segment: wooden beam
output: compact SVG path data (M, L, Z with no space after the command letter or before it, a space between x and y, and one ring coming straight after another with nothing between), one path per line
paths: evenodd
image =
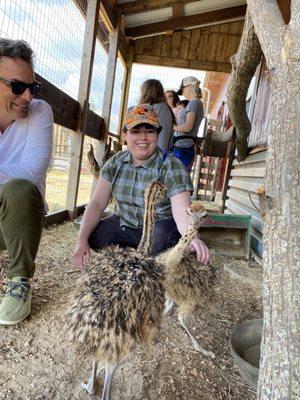
M184 5L185 4L196 1L194 0L154 0L156 1L148 0L139 0L131 2L117 5L122 9L122 14L127 15L129 15L139 13L146 11L150 11L168 7L172 7L173 5L180 4Z
M54 122L57 124L74 131L76 130L78 121L78 115L80 107L78 101L75 100L70 96L62 91L38 74L35 74L37 80L41 82L42 85L37 97L46 101L51 106L54 116ZM102 117L90 110L88 110L87 121L82 133L88 136L99 140L103 139L103 135L102 131L104 122Z
M45 227L48 227L54 224L57 224L62 223L68 220L69 219L69 215L68 210L62 210L62 211L51 213L46 215L45 220ZM86 205L80 205L76 207L76 215L78 215L83 214Z
M54 115L54 122L60 125L72 130L76 130L77 124L78 115L79 107L79 103L70 96L65 93L59 89L54 85L35 72L35 76L38 81L42 83L41 88L37 96L37 98L45 100L51 107Z
M100 16L108 30L111 31L114 29L116 22L115 14L113 9L110 4L108 0L101 0L100 3Z
M187 59L174 58L154 56L150 55L151 56L145 55L134 55L134 62L144 64L167 66L176 68L180 68L197 69L207 71L213 71L231 73L231 63L226 63L207 61L203 61Z
M127 43L126 39L123 33L120 30L119 48L120 53L123 60L127 67L128 63L128 57L130 53L130 47Z
M121 27L121 15L119 11L116 14L116 23L114 28L109 34L109 49L107 66L105 86L104 92L105 94L104 101L102 109L102 113L104 121L104 140L98 143L95 153L98 163L102 163L103 158L108 135L109 135L109 127L111 115L111 108L113 97L114 86L115 80L115 75L118 53L120 41ZM96 190L97 180L94 178L92 190L92 193Z
M178 18L183 16L183 13L184 5L181 1L180 3L177 3L172 6L172 17L174 18Z
M140 37L157 34L169 31L174 31L197 26L208 25L214 25L221 22L226 22L226 21L245 17L246 5L243 5L214 11L181 17L171 19L154 23L134 27L125 29L125 36L130 37Z
M105 94L103 106L102 113L107 131L108 133L110 118L112 101L113 99L113 93L115 77L116 66L120 39L120 31L121 15L118 15L118 18L115 29L109 34L109 51L108 58L106 79L104 92Z
M107 46L108 40L108 30L106 26L104 21L102 19L100 14L100 16L98 30L97 35L107 52L108 50L108 44ZM76 5L83 16L85 20L86 19L87 9L87 4L88 0L74 0L75 5Z
M81 166L84 137L81 133L86 125L89 106L88 102L89 100L90 89L95 50L95 45L98 28L98 23L100 3L98 0L88 0L87 15L85 30L84 46L83 44L84 51L82 60L78 99L80 110L78 117L78 123L76 132L74 134L72 143L70 168L68 184L67 201L67 208L69 212L69 216L72 220L76 215L76 207Z
M129 51L126 68L124 84L123 91L123 96L121 110L120 116L121 118L119 124L119 130L121 133L124 123L125 117L128 107L128 102L130 86L132 70L133 61L134 47L132 46ZM122 132L119 138L122 144L124 143L123 136Z

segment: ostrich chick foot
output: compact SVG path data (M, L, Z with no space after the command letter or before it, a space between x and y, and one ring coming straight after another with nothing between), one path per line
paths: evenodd
M215 358L215 354L213 352L206 350L195 340L195 343L192 339L193 347L194 347L196 351L200 352L204 355L212 358L213 359Z
M96 386L95 379L93 379L90 377L87 383L83 382L81 382L81 387L88 392L89 395L95 395L96 393Z
M186 319L184 316L180 315L178 317L179 322L185 330L189 336L191 340L192 344L196 351L200 352L201 353L206 356L210 357L213 359L215 358L215 354L212 352L204 349L198 342L194 336L189 329L186 323Z
M94 361L93 362L92 373L87 383L83 382L81 383L81 387L89 393L89 395L95 395L96 393L96 375L98 366L98 362Z

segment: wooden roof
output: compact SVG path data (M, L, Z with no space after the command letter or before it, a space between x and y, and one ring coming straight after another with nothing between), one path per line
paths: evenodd
M237 50L243 27L243 22L246 10L246 0L200 0L196 1L182 0L109 0L113 10L119 10L124 17L124 36L134 47L133 61L140 63L214 71L231 72L230 58Z
M133 47L133 61L135 62L212 71L231 72L230 57L237 51L243 27L243 22L246 9L246 0L200 0L196 1L186 0L101 0L98 35L108 51L109 32L114 29L119 14L123 15L122 31L120 38L119 49L125 62L130 53L129 45ZM75 0L81 10L85 15L87 0Z
M135 38L158 34L171 31L183 30L198 27L215 25L215 24L244 19L246 8L246 0L199 0L197 1L185 0L111 0L111 4L121 9L121 13L125 16L125 36Z
M181 31L177 31L167 35L165 34L149 37L140 38L134 41L135 48L133 61L140 63L159 65L174 67L197 69L208 71L231 72L231 68L230 57L237 52L238 47L243 28L243 21L239 21L229 23Z

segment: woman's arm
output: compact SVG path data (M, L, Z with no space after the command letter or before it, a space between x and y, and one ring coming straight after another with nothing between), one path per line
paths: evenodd
M185 191L175 195L170 198L171 202L173 217L176 223L177 228L181 235L185 232L189 224L188 217L186 212L187 208L191 205L190 196L190 191ZM197 260L202 263L207 264L209 260L209 251L207 247L203 241L198 238L194 238L191 243L191 246L197 254Z
M173 125L174 130L181 132L190 132L194 126L196 119L196 113L194 112L188 112L186 117L186 121L184 124L180 125Z
M80 229L75 247L74 254L74 264L78 269L82 270L84 261L89 259L90 252L90 248L88 242L89 237L97 225L101 218L103 212L107 206L109 202L111 196L112 190L112 184L101 177L100 177L95 191L84 213Z
M162 150L167 149L170 142L170 138L172 134L173 130L173 123L172 112L168 105L165 103L161 103L163 104L159 104L156 110L159 119L159 123L162 128L162 129L159 134L158 139L158 144L157 142L158 147Z

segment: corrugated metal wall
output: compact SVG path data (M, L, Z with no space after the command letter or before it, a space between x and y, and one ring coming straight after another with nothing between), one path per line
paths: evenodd
M264 183L266 151L262 151L248 156L243 162L239 163L235 160L233 162L227 193L227 198L225 204L225 213L252 215L252 219L251 248L261 257L263 249L262 244L263 222L259 212L255 207L259 208L258 201L258 197L256 193L257 188Z

